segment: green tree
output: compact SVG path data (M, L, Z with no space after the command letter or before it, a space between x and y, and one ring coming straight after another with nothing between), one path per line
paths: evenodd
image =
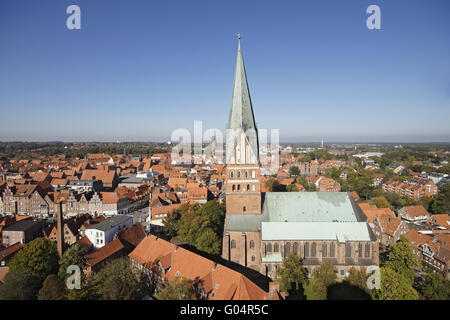
M195 290L195 285L193 281L188 280L185 278L180 279L178 277L171 281L160 282L158 286L157 294L155 294L155 298L159 300L197 300L197 296Z
M450 214L450 183L447 183L442 186L441 187L437 196L434 202L432 203L431 208L432 212L436 214L443 213L445 213Z
M9 271L5 276L4 283L0 285L0 300L35 300L41 284L36 278L30 277L23 273L17 273L13 271Z
M377 208L390 208L390 203L384 198L374 198L369 201L370 204L376 205Z
M207 228L203 230L202 231L196 239L196 248L200 250L211 254L215 254L219 255L221 252L221 239L218 235L214 230L210 228Z
M299 192L299 191L298 187L294 184L291 184L287 186L286 189L289 192Z
M86 250L78 244L76 243L66 250L63 255L59 262L60 265L58 275L59 279L65 282L68 277L71 275L67 273L68 266L72 265L78 265L82 270L83 264L83 260L85 253L86 255Z
M9 265L10 271L24 274L25 276L37 279L41 283L51 274L56 274L58 267L58 253L56 247L56 243L50 241L44 238L37 238L27 244L14 256Z
M66 286L65 288L65 283L58 278L58 276L51 274L45 280L43 284L43 286L40 290L38 296L38 300L65 300L66 298L65 292Z
M289 168L289 172L290 176L299 176L300 174L300 168L299 170L298 166L292 166Z
M412 285L414 281L414 269L420 269L421 267L420 261L414 252L414 248L410 242L409 239L402 235L399 241L389 248L388 256L388 260L384 264L384 266L388 267L398 273L408 281Z
M325 300L327 296L327 287L335 283L337 278L335 269L333 265L330 261L326 261L319 266L313 273L308 285L306 286L305 290L305 294L308 300Z
M349 285L355 286L365 291L365 292L369 292L369 290L367 287L367 280L369 275L364 271L366 270L358 270L352 267L349 271L349 275L346 280L351 284Z
M404 277L404 276L388 267L382 267L380 271L381 274L380 289L373 290L373 299L380 300L417 300L419 297L417 292L412 286L409 280Z
M184 211L187 209L188 204L183 204L182 206L169 212L163 221L164 231L169 237L176 237L178 233L177 231L178 229L178 224Z
M307 298L307 300L326 300L327 296L327 288L323 282L320 279L316 278L311 278L309 281L308 285L305 286L305 294Z
M280 289L286 292L292 289L299 290L303 284L307 283L308 279L308 273L307 269L303 266L299 257L291 253L283 259L283 263L281 268L277 269L277 274L280 278Z
M450 300L450 281L446 279L440 274L436 274L432 273L432 274L425 275L424 280L416 289L425 300Z
M90 289L93 290L93 295L97 295L98 299L103 300L130 300L137 299L140 297L139 293L142 289L139 278L136 274L136 270L133 270L129 258L119 258L111 261L102 269L98 272L90 275L88 280Z

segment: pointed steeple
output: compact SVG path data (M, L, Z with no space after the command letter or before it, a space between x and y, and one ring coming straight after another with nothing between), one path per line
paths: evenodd
M239 138L238 131L242 131L246 133L247 139L253 153L256 158L256 162L259 163L259 155L258 134L253 111L244 63L240 40L240 35L238 35L238 49L235 73L233 91L231 108L227 128L227 137L231 131L232 132L237 133L227 138L227 162L229 162Z

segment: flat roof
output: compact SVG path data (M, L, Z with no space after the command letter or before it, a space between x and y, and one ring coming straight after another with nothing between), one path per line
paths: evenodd
M40 223L40 222L32 220L33 219L25 219L17 222L4 228L3 231L25 231L34 226Z
M128 220L133 218L132 216L124 215L116 215L102 222L93 225L88 228L89 229L93 229L97 230L106 231L116 226L124 223Z

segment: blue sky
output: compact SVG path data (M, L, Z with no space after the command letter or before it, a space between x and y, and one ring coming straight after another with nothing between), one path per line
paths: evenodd
M193 129L194 120L203 120L203 128L225 128L231 101L238 32L242 34L242 46L256 120L260 128L279 128L281 142L332 141L385 142L407 142L450 141L450 1L389 0L269 1L253 0L129 1L1 0L0 8L0 140L125 141L167 141L175 128ZM369 30L366 26L366 7L375 3L381 7L381 30ZM72 3L81 7L81 30L67 30L66 25L66 9Z

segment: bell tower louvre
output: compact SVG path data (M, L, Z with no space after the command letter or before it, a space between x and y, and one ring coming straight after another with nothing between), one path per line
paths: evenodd
M260 214L261 210L260 171L258 131L256 125L249 91L242 53L240 42L240 36L238 36L239 40L231 108L227 126L226 141L226 204L227 214Z

